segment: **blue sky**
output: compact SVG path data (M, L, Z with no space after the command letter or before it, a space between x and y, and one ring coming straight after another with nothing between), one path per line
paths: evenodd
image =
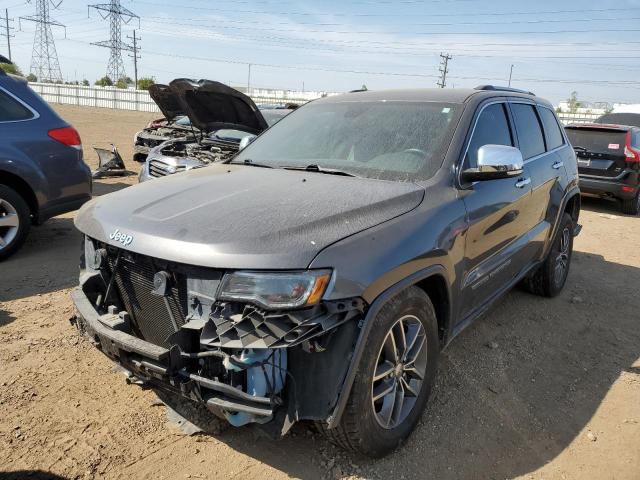
M640 103L640 0L491 1L473 0L364 0L311 2L298 0L185 0L170 2L163 0L122 0L122 5L138 14L142 19L123 26L123 36L136 27L141 38L140 76L152 76L161 83L177 77L208 78L239 86L247 83L248 63L252 63L251 86L308 90L343 91L366 85L371 89L436 86L440 51L451 53L448 86L471 87L482 83L507 84L510 66L514 65L512 86L531 90L555 103L577 90L582 100ZM67 26L65 40L63 28L53 28L63 76L69 80L88 78L91 82L105 73L109 51L89 43L108 39L108 24L94 11L87 18L87 1L63 0L59 9L50 11L53 18ZM9 17L16 18L13 57L25 72L29 70L34 25L24 21L19 32L17 17L34 13L34 3L7 0L0 3L1 8L9 7ZM128 75L133 76L132 59L124 57ZM4 45L0 45L0 53L6 53Z

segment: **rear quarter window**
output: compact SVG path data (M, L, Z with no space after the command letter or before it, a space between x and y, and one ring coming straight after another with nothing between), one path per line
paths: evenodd
M31 110L4 91L0 89L0 122L6 122L28 120L34 116Z
M554 113L550 109L543 107L539 107L538 110L544 129L547 146L547 150L552 150L561 146L564 144L564 139Z
M525 160L541 154L545 152L545 144L542 129L537 115L534 106L529 104L516 103L512 103L511 106L514 118L514 121L518 137L519 146Z
M640 149L640 129L637 129L632 132L632 146Z

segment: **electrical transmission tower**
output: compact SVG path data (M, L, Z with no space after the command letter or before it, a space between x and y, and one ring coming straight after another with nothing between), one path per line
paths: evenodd
M20 17L19 20L31 21L36 23L36 29L33 46L30 73L34 74L40 82L62 82L62 76L52 33L51 26L57 26L65 28L63 24L51 19L49 13L50 6L57 10L63 0L59 0L56 4L53 0L35 0L36 10L36 14L31 16L24 17Z
M132 46L123 42L121 30L122 23L128 24L134 18L140 20L138 16L126 8L120 5L120 0L111 0L110 3L89 5L88 8L97 10L103 19L109 19L110 27L110 40L92 43L93 45L110 48L110 56L107 68L107 75L114 83L126 76L122 56L122 51L135 51Z
M445 54L441 53L440 55L441 61L439 70L441 74L440 80L436 84L441 88L445 88L446 84L446 77L448 73L448 62L453 58L449 54Z

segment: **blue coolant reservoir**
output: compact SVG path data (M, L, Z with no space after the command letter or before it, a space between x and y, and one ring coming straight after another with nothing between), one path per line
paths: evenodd
M259 366L247 368L247 387L246 392L250 395L262 397L268 396L272 394L278 394L283 388L286 380L287 362L287 354L286 349L246 349L242 353L237 359L243 364L249 365L260 363L262 364ZM264 423L272 419L271 418L260 417L244 412L236 413L225 413L228 421L235 426L241 426L248 423L259 422ZM242 370L238 366L234 365L229 367L236 370Z

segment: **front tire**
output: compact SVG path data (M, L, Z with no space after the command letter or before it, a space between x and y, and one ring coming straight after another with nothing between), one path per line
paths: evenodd
M552 247L544 262L534 272L524 279L522 283L524 288L531 293L542 296L550 297L554 297L562 291L567 279L572 256L573 244L573 234L575 226L574 222L571 216L565 212L562 217L560 226L553 241Z
M439 342L437 320L433 306L427 294L417 287L410 287L394 297L384 306L373 320L372 328L368 337L347 405L338 426L330 430L320 424L320 430L334 443L343 448L372 457L381 457L395 450L411 433L420 419L428 400L437 369Z
M17 192L5 185L0 185L0 260L7 258L14 253L21 247L25 240L31 225L30 212L29 206L23 198Z

